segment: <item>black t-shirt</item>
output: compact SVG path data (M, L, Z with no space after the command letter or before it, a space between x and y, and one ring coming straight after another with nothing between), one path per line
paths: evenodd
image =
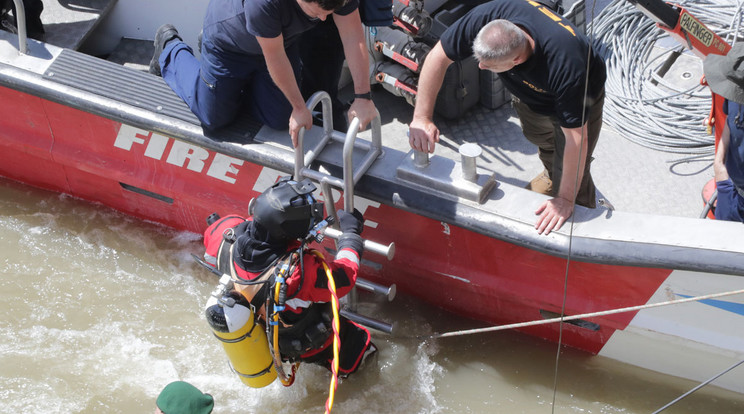
M499 75L509 91L536 112L545 115L556 116L563 127L572 128L580 127L582 118L583 100L587 70L587 57L589 57L589 97L597 97L603 89L606 77L605 63L590 46L589 40L568 21L542 4L528 0L495 0L476 7L448 28L440 38L445 54L451 59L457 61L473 55L472 44L481 28L491 21L498 19L508 20L526 30L535 41L534 53L527 61Z
M283 34L285 49L297 41L302 33L314 27L320 21L306 15L295 0L211 0L208 7L204 22L203 36L220 49L230 52L253 55L263 55L262 51L255 37L274 38ZM333 13L340 15L348 15L358 8L359 0L351 0Z

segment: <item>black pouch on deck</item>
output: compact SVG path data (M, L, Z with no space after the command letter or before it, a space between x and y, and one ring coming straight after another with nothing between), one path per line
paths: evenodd
M478 64L475 58L471 56L461 61L456 61L448 67L442 86L436 100L435 111L438 115L448 119L452 119L460 117L469 109L479 102L480 98L479 81L479 71Z

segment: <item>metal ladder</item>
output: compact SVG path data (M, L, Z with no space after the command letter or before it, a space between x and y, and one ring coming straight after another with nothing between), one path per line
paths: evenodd
M323 135L320 141L305 156L304 145L304 127L299 131L295 157L294 179L298 181L304 178L308 178L319 183L324 196L328 200L325 204L329 213L334 219L332 227L325 228L324 234L336 240L342 235L338 227L338 219L332 192L332 186L343 191L344 209L350 212L354 210L354 186L382 153L381 134L381 122L379 114L371 121L372 142L356 141L360 123L358 118L353 119L345 136L333 129L330 96L325 91L318 91L309 98L306 105L312 111L318 104L322 104ZM348 318L364 325L389 334L393 332L393 325L354 313L356 311L357 297L356 287L385 296L391 302L396 294L396 285L385 286L357 277L356 285L349 295L348 311L341 311ZM327 145L333 141L343 143L343 179L309 168ZM390 261L395 255L395 246L392 242L388 246L364 238L364 250L384 256ZM361 149L367 152L359 166L355 171L352 160L354 149Z
M18 45L19 54L23 55L27 54L28 48L27 43L27 33L25 11L24 5L22 0L13 0L15 8L16 26L19 44Z

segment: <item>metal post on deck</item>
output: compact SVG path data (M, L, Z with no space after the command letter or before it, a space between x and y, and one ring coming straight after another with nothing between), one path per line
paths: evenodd
M479 145L472 143L467 143L460 146L459 151L461 158L461 162L463 177L466 181L477 182L477 165L476 160L482 154L482 150Z
M19 43L18 48L20 54L27 54L27 32L25 10L22 0L13 0L15 8L15 15L17 22L18 39Z

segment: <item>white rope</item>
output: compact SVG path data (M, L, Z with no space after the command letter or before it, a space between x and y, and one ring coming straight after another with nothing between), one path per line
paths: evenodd
M672 406L684 398L688 396L703 387L709 384L718 378L732 370L738 366L744 363L744 360L741 360L719 373L705 381L674 400L657 410L652 413L657 414L666 409Z
M434 334L426 337L432 339L466 335L504 330L563 322L579 319L583 319L628 312L652 308L697 301L740 294L744 294L744 289L699 296L656 303L609 310L548 319L482 328L449 332L440 334Z

